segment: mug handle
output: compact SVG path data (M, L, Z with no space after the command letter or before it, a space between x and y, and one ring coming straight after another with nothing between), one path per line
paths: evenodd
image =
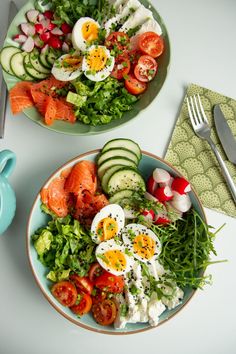
M15 153L9 150L4 150L0 152L0 174L2 174L7 178L11 175L12 171L13 171L16 164L16 157Z

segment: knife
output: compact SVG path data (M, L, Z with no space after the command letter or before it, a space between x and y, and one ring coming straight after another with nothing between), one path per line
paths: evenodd
M236 140L227 122L226 118L225 118L221 109L219 105L215 105L214 108L214 120L218 136L228 159L230 161L235 164L236 164Z
M2 76L1 74L0 81L0 88L1 86L0 93L0 138L3 138L4 136L5 120L6 109L7 93L7 88ZM4 33L7 33L8 28L16 15L18 11L18 10L14 1L11 1L9 7L8 22L5 24Z

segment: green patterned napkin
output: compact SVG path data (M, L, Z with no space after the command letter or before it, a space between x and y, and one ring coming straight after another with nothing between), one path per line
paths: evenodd
M175 128L172 135L170 144L167 150L165 158L168 161L182 173L191 183L198 194L204 206L218 211L236 218L236 207L224 180L222 174L215 156L207 142L197 137L192 128L188 114L187 106L185 97ZM236 137L236 100L224 96L220 94L199 86L192 84L188 87L186 97L197 93L200 95L205 112L212 128L212 132L211 136L217 147L229 170L236 184L236 166L228 161L218 138L214 124L213 117L213 108L215 104L220 104L222 110L235 137Z

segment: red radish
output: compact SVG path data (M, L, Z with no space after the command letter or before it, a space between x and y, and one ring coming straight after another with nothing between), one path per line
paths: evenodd
M61 30L62 30L64 34L67 34L72 32L72 28L67 23L63 23L61 26Z
M48 10L46 11L45 11L43 15L48 19L52 20L54 15L52 11Z
M157 199L151 194L149 192L145 192L144 195L144 196L147 200L151 200L156 202L159 203Z
M34 41L32 37L28 37L24 44L22 46L22 50L26 52L31 52L34 48Z
M33 36L35 33L35 26L29 23L22 23L20 26L21 29L23 33L27 36Z
M155 190L154 195L160 202L165 202L171 200L173 198L173 194L172 191L169 186L165 186L163 187L159 187Z
M62 43L60 39L58 39L60 38L54 35L51 35L50 39L49 37L48 45L53 48L56 49L60 49L62 47Z
M185 194L191 191L191 187L189 183L185 178L181 177L175 177L172 183L172 189L180 194Z
M147 188L148 192L154 195L155 189L157 188L157 184L153 177L154 176L150 176L148 179L147 184Z
M35 23L37 22L38 14L39 16L39 11L34 9L29 10L26 14L26 16L29 21L30 22Z
M45 43L47 43L49 40L51 36L51 33L47 31L48 32L45 32L41 34L40 35L40 39Z
M154 223L154 224L158 225L171 223L170 222L170 220L165 216L157 216L157 217Z
M41 52L42 54L46 53L49 47L48 44L46 44L42 47Z
M154 220L155 214L153 210L151 209L149 210L145 209L142 213L142 214L145 218L147 221L152 221Z
M47 29L50 31L54 30L55 27L56 29L56 25L54 23L50 22L48 25ZM63 34L61 30L60 29L61 32L61 36Z
M162 183L159 184L161 187L166 186L172 187L171 186L174 179L172 176L171 176L169 181Z
M33 38L35 46L39 48L42 48L44 44L43 42L38 35L35 35Z
M179 211L185 213L183 212L187 212L191 207L191 202L190 198L188 194L182 194L182 195L175 191L173 191L173 198L170 202L170 205Z
M63 34L62 30L57 27L56 27L52 29L51 32L53 35L59 36L63 35Z
M49 30L50 22L50 20L46 18L41 21L40 22L40 23L43 27L44 31Z
M37 23L36 25L35 23L35 29L36 33L40 34L44 32L44 28L42 24L41 23Z
M68 53L69 51L69 45L65 42L63 42L62 47L63 52Z
M71 42L72 38L72 33L67 33L69 34L66 34L65 38L66 42Z
M160 168L156 168L153 172L153 177L156 183L167 183L169 182L171 177L169 173L165 170Z
M45 19L44 15L40 13L38 16L38 21L40 22Z
M15 41L18 43L23 43L27 40L27 36L22 34L18 34L14 36L13 39Z

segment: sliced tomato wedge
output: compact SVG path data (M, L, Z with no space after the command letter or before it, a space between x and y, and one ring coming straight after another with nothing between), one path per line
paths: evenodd
M157 72L157 67L158 67L157 63L155 59L148 55L143 55L139 58L138 63L135 67L134 72L135 77L140 81L143 82L148 82L152 80L155 76Z
M113 32L106 38L105 43L105 45L108 49L112 50L113 48L116 52L117 50L117 54L123 54L120 52L126 51L130 42L130 38L129 37L126 33L122 32Z
M144 53L139 50L136 49L129 52L129 58L131 65L131 69L134 69L137 64L139 59L143 54Z
M72 274L71 276L70 274L70 280L73 282L77 289L78 289L88 294L91 294L93 289L93 285L89 278L87 277L81 277L76 274Z
M90 311L92 306L92 299L90 295L80 292L76 302L72 307L71 305L70 309L77 315L82 316Z
M92 307L93 316L97 323L104 326L112 324L115 321L117 313L117 308L115 302L110 299L107 299L99 303L94 304Z
M70 306L74 305L77 299L77 291L75 286L72 282L66 281L61 281L56 283L52 286L51 291L53 295L63 306L70 307Z
M88 274L89 280L93 283L96 279L97 277L101 275L104 271L104 270L98 262L91 264L89 271L89 276Z
M117 276L110 273L106 271L104 271L104 273L98 277L97 278L94 283L96 287L102 290L102 291L114 293L119 293L123 292L124 286L124 281L123 276Z
M147 84L144 82L139 81L134 75L130 74L129 74L125 81L125 86L128 91L132 94L134 95L138 95L144 92L147 88Z
M162 54L164 50L164 42L163 38L156 33L154 32L145 32L139 36L138 42L138 46L141 51L145 54L149 55L154 58L156 58Z
M95 288L93 294L91 296L93 304L97 303L101 303L102 301L106 299L108 294L105 292L97 288Z
M123 79L129 72L130 70L130 61L127 55L118 55L115 60L115 64L113 70L111 74L111 76L119 80Z

